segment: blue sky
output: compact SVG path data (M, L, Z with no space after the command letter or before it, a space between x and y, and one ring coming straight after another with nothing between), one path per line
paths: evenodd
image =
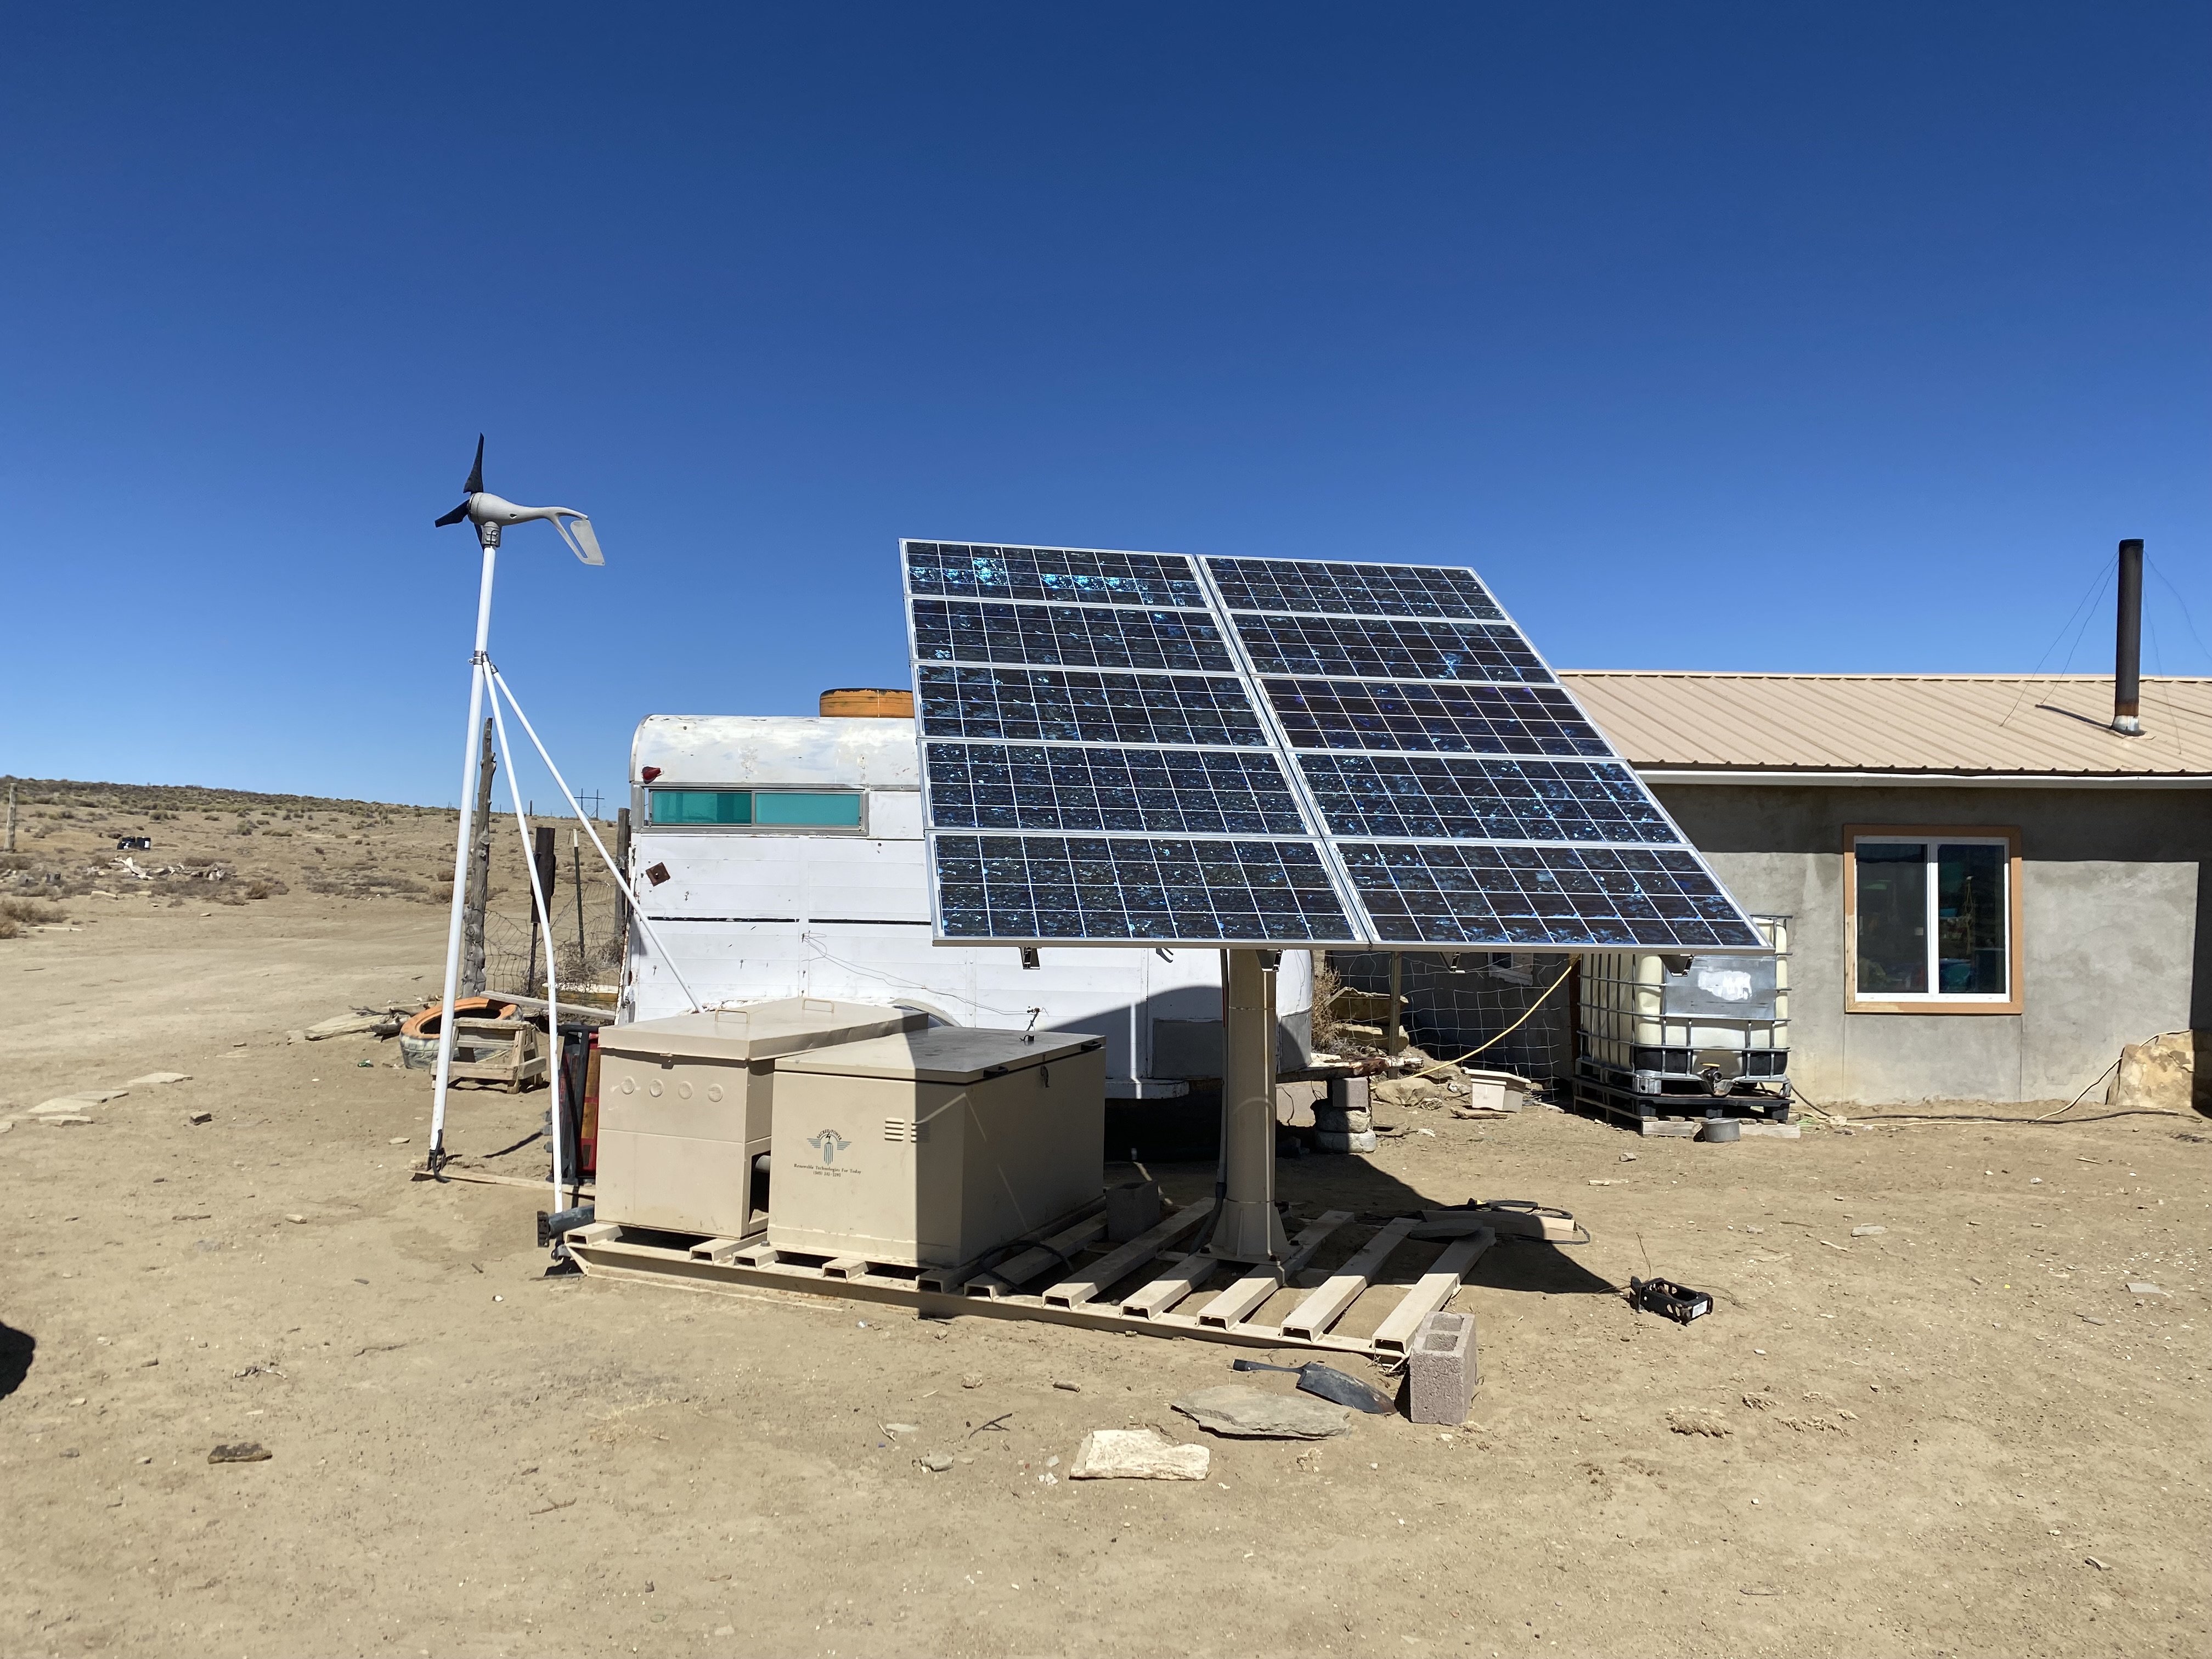
M454 794L477 561L468 532L429 526L456 499L479 429L495 491L592 513L610 562L586 570L538 526L509 535L493 652L581 785L617 790L635 720L649 712L810 713L822 687L906 682L894 556L897 536L1474 564L1559 665L2004 672L2071 666L2110 667L2109 596L2079 610L2124 534L2149 541L2148 668L2212 673L2207 498L2211 11L2200 5L1595 5L1014 7L47 8L15 16L1 73L1 575L7 596L0 773L202 783L447 804Z

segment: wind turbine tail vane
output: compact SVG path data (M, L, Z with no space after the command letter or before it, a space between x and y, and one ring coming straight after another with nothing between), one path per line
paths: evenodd
M604 566L605 561L588 516L570 509L556 507L548 509L551 523L582 562L589 566Z

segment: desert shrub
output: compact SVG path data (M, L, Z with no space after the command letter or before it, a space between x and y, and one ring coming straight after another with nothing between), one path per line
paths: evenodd
M10 939L17 936L21 930L20 925L11 919L0 915L0 939Z
M1314 1048L1324 1052L1334 1052L1342 1034L1334 1005L1338 992L1342 988L1342 982L1323 952L1315 951L1312 994L1312 1039Z
M31 899L15 898L0 898L0 919L4 919L12 925L57 923L66 920L66 914L58 907Z

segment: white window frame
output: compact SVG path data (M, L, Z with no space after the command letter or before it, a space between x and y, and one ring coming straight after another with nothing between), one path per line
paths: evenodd
M1847 1013L2017 1014L2022 1012L2021 875L2021 832L2015 826L1848 825L1844 836L1845 921L1844 978ZM1859 990L1857 854L1861 843L1918 842L1923 847L1923 857L1932 865L1935 845L1989 845L2003 848L2006 990L2003 994L1944 992L1939 988L1941 963L1936 956L1940 891L1932 869L1926 882L1927 917L1923 933L1930 989L1925 992L1862 994Z

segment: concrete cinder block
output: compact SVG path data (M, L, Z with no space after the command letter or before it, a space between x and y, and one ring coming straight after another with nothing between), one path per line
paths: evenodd
M1107 1238L1110 1243L1125 1243L1148 1231L1163 1218L1162 1194L1156 1182L1145 1180L1109 1187L1106 1191Z
M1439 1310L1425 1316L1418 1327L1407 1358L1408 1417L1415 1423L1459 1425L1466 1420L1478 1376L1474 1320L1471 1315Z
M1370 1079L1365 1077L1332 1079L1327 1085L1326 1109L1335 1113L1365 1112L1371 1109ZM1324 1109L1317 1101L1316 1111Z

